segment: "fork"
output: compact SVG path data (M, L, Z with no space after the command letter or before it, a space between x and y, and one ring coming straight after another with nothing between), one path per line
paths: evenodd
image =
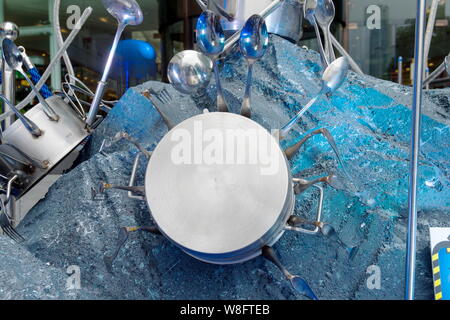
M175 127L174 126L173 122L167 117L158 105L153 98L156 98L156 100L163 104L170 104L172 101L172 97L170 93L169 93L167 89L164 89L159 91L155 91L155 90L150 88L142 92L142 95L149 99L152 103L164 121L169 130L170 130Z
M1 201L0 199L1 208L0 221L0 227L6 235L16 242L19 243L25 241L25 238L18 233L13 227L6 213L6 209L5 204L2 199Z

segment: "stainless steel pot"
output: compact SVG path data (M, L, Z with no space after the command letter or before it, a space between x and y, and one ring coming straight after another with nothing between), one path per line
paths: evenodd
M298 42L301 38L303 34L302 23L303 25L303 3L296 0L285 0L278 9L273 12L266 20L268 31L288 39L294 42ZM269 0L214 0L216 4L225 10L230 16L234 17L234 21L224 21L224 29L227 31L236 31L240 29L248 18L252 15L262 11L273 1ZM220 14L220 12L211 0L208 3L208 9L212 10Z
M230 264L243 262L258 256L265 245L273 245L283 234L286 224L294 209L294 196L292 179L286 158L278 142L268 131L252 120L232 113L216 113L203 114L186 120L170 131L160 142L152 154L148 165L145 182L145 195L152 216L160 231L170 240L188 254L205 262L217 264ZM208 159L208 142L202 149L200 139L210 140L214 136L223 141L217 143L224 146L222 158ZM238 161L242 153L234 152L238 149L251 151ZM191 154L183 160L179 159L180 154L184 152ZM266 152L265 159L259 156L262 149Z
M59 97L55 95L45 100L56 111L60 117L59 122L50 121L44 112L42 105L38 104L24 114L39 127L44 133L38 138L32 136L26 129L20 121L16 121L3 132L3 137L6 142L14 146L33 159L41 163L45 163L47 169L36 171L33 175L30 181L30 186L48 172L75 148L89 133L85 129L85 125L80 119L73 109Z

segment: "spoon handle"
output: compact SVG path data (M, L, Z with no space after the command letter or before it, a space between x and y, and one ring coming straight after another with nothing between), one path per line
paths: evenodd
M224 98L223 92L220 79L220 74L218 66L218 62L216 59L214 62L214 70L216 82L217 92L217 103L218 111L221 112L229 112L226 102Z
M249 60L248 65L248 71L246 88L245 93L241 109L241 115L246 117L251 118L251 91L253 79L253 62Z
M263 247L262 252L263 257L273 263L284 275L289 280L292 276L289 272L283 265L276 254L272 247L268 246L264 246L266 247Z
M105 90L106 84L111 68L116 52L121 36L125 29L127 25L123 24L119 24L116 33L104 70L101 80L98 85L95 95L90 108L86 122L90 126L95 122L96 118L103 95Z
M287 135L293 127L299 120L305 112L313 106L317 100L323 93L322 91L312 99L310 100L308 104L297 113L285 126L281 128L280 133L280 137L285 138Z
M315 17L312 17L312 20L315 32L316 33L317 43L322 60L322 62L324 65L324 69L328 67L329 65L329 61L327 57L327 55L324 50L323 44L321 38L320 32Z
M328 56L328 62L331 63L336 59L334 51L332 44L331 35L330 26L328 25L325 30L326 30L325 35L325 51L327 52Z
M48 117L50 120L54 121L58 121L59 117L55 111L48 104L34 85L33 83L27 75L21 68L19 71L30 85L30 86L35 93L37 97L43 108L44 112Z
M2 99L13 111L26 128L33 136L38 137L42 135L42 132L36 124L29 119L24 115L21 114L14 105L12 105L10 101L0 94L0 99Z

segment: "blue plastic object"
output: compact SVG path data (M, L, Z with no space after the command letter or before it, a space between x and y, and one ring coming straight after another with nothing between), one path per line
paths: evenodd
M152 45L144 41L138 40L123 40L119 42L117 53L117 70L119 74L125 75L126 89L129 89L132 78L138 82L142 82L144 80L153 79L156 77L157 69L156 60L157 54Z

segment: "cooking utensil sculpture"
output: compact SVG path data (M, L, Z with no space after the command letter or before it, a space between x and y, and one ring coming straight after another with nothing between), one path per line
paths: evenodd
M104 70L101 80L98 85L86 122L88 126L92 126L96 119L100 104L103 96L107 81L114 58L119 41L123 32L128 25L134 26L143 23L143 14L141 9L135 0L102 0L103 5L111 15L117 19L118 23L117 31Z
M210 112L206 110L201 114L186 120L170 129L152 152L148 152L126 133L119 133L114 140L128 139L141 151L135 159L129 184L125 186L101 183L100 192L110 189L126 190L130 198L146 201L156 226L144 227L125 227L120 229L117 246L112 255L106 255L104 259L108 270L112 271L114 259L131 232L142 230L163 235L189 255L201 261L216 264L232 264L244 262L261 255L276 265L290 282L297 292L311 299L318 299L305 279L291 274L281 263L272 247L287 230L308 234L322 234L346 249L352 258L357 251L357 247L347 247L340 239L332 226L322 221L322 214L324 193L320 183L333 184L337 178L333 175L310 181L291 177L289 159L314 135L323 134L337 152L336 144L327 129L322 128L311 133L294 146L284 151L280 146L278 137L272 135L263 127L249 118L227 112ZM295 215L295 195L302 193L310 187L314 187L320 192L315 221L309 221ZM346 70L338 60L333 64L325 77L323 92L331 92L337 89L345 78ZM142 153L148 160L144 186L135 186L136 175ZM193 141L197 136L210 142L203 148L204 141ZM261 17L252 17L250 23L261 23ZM261 154L267 155L261 160ZM196 144L195 150L190 149Z
M43 188L37 183L56 165L88 136L88 132L85 128L85 124L72 108L57 95L52 95L45 99L40 95L38 90L42 88L55 65L72 42L92 12L92 8L88 7L83 13L79 21L79 28L72 30L67 39L52 59L47 69L39 80L35 87L23 72L22 63L27 64L25 51L17 46L8 37L2 40L3 53L5 62L12 68L22 73L29 82L33 90L19 105L13 106L5 97L0 97L5 103L10 105L10 110L0 116L0 122L14 114L21 120L14 122L4 130L0 147L0 202L5 205L0 208L0 228L15 241L20 241L24 239L15 232L13 226L18 223L14 203L26 194L33 192L34 188ZM25 114L21 114L20 110L30 103L35 95L39 98L40 103L29 110ZM31 63L26 68L32 68ZM2 29L2 35L6 32Z
M186 94L194 94L199 90L208 86L211 76L207 73L211 73L212 63L208 57L201 53L189 50L187 50L179 53L174 56L169 64L168 73L170 83L179 91ZM282 4L283 0L273 0L270 5L260 12L261 17L266 18ZM240 30L226 40L223 51L226 52L232 49L240 39ZM198 0L197 2L203 10L207 10L206 4L202 0ZM192 55L196 56L191 60Z
M253 15L246 23L241 31L240 44L240 48L243 55L246 59L248 64L248 72L246 89L241 109L241 115L251 118L251 92L253 72L253 66L255 62L263 57L267 50L269 42L269 37L266 25L263 18L258 15Z

